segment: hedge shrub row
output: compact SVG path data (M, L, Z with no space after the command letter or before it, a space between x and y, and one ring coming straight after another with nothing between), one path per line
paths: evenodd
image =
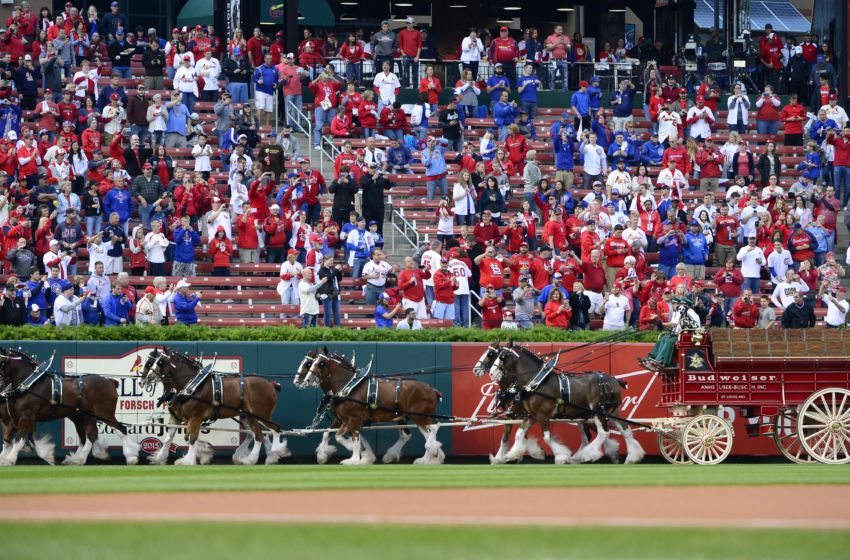
M270 341L274 342L293 341L311 342L328 341L387 342L488 342L512 340L519 342L586 342L604 339L613 335L608 331L567 331L539 326L529 330L493 330L485 331L474 328L429 329L415 331L403 331L384 329L371 329L319 328L305 329L288 326L276 327L220 327L172 325L167 327L130 325L123 327L96 327L86 326L70 328L39 327L31 326L22 327L0 326L0 340L146 341ZM658 332L631 332L616 340L624 342L655 342Z

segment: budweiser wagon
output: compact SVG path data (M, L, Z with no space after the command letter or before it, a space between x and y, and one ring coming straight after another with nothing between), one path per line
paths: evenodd
M752 420L747 427L748 436L771 436L784 456L796 463L816 462L835 464L850 463L850 337L845 329L712 329L707 331L683 332L676 343L674 366L654 373L661 378L662 394L660 406L667 408L670 417L655 420L660 452L671 463L717 464L727 458L732 450L734 434L731 424L719 414L720 407L733 407L739 415Z

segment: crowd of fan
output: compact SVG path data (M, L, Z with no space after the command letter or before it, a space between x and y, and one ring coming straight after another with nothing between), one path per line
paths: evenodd
M229 276L231 261L280 263L280 303L299 305L302 325L339 326L343 271L357 279L380 327L421 328L420 319L434 318L469 327L473 308L480 311L482 328L528 328L539 322L557 328L587 329L599 318L603 329L670 327L670 298L690 296L706 325L768 328L780 320L785 327L815 326L813 304L827 307L826 326L843 326L847 307L840 281L845 271L834 259L837 217L850 195L850 127L827 74L812 63L809 75L819 78L808 98L818 115L810 119L793 92L784 108L769 79L753 107L738 83L726 98L730 135L722 147L713 143L718 104L725 94L709 74L696 93L680 87L673 77L661 85L655 64L648 64L645 112L654 130L644 143L633 118L635 85L625 79L604 108L597 80L580 81L567 109L551 127L544 145L555 156L555 177L542 174L535 149L537 92L560 75L565 88L570 63L591 55L578 36L571 42L557 26L516 77L514 64L533 51L536 31L519 47L503 27L486 52L475 33L464 39L461 56L466 70L445 107L437 105L442 86L430 68L418 85L420 102L404 109L396 99L401 85L414 85L428 41L411 20L397 35L386 22L367 44L354 33L342 46L306 34L297 54L284 52L281 32L272 43L259 29L246 41L239 31L225 45L210 28L174 29L168 42L151 29L130 32L116 2L102 18L90 7L85 18L69 3L63 16L35 18L24 1L3 36L0 166L0 218L7 280L0 310L0 324L66 324L195 323L203 294L191 291L198 249L213 263L213 276ZM439 198L437 238L403 263L388 264L382 251L386 196L417 164L425 167L427 199ZM329 183L302 153L291 125L298 125L303 84L315 94L313 143L320 144L326 125L337 138L365 137L363 150L344 142ZM760 130L771 135L784 125L784 145L809 144L799 179L787 192L779 185L787 166L771 141L757 158L742 137L752 112ZM476 144L464 139L466 118L490 113L494 124ZM470 47L495 62L495 74L480 86L475 61L463 58ZM119 80L129 77L132 56L141 55L146 81L128 95ZM384 69L364 91L358 66L367 55ZM213 159L222 159L230 194L222 198L211 176ZM214 102L215 124L208 131L195 111L196 102ZM140 296L125 269L124 249L129 249L129 273L154 279ZM682 202L694 178L706 194L698 207ZM191 148L194 170L174 165L175 149ZM109 86L97 85L105 58L113 68ZM538 78L543 50L557 73ZM276 117L286 120L282 134L263 133ZM88 277L76 267L81 248L88 250ZM342 77L328 56L349 60ZM490 95L490 107L476 108L482 89ZM709 278L705 268L711 257L720 270ZM323 193L334 195L331 208L320 207ZM658 253L658 268L648 266L648 253ZM346 267L335 261L335 249L343 249ZM512 198L521 201L518 212L506 209ZM168 286L166 261L178 283ZM24 122L23 111L34 111L36 122ZM286 100L274 115L277 92ZM576 179L591 193L579 197ZM605 56L625 56L622 45ZM716 285L716 293L706 293L706 280ZM173 91L165 91L165 77L173 79ZM402 81L392 72L398 58ZM773 287L762 296L762 279Z

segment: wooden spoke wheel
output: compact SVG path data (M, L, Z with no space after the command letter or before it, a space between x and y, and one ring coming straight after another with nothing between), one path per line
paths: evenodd
M657 444L662 457L668 462L672 464L691 464L692 462L686 455L682 442L683 433L681 425L668 432L659 432L657 436Z
M782 411L774 419L774 427L773 438L776 445L780 452L789 460L795 463L802 464L809 464L816 461L806 452L803 446L798 435L797 426L797 421L798 415L795 409L787 409Z
M706 414L695 417L683 429L683 442L685 453L690 460L698 464L717 464L725 460L731 452L733 441L733 431L726 421L715 415Z
M850 463L850 390L835 388L827 388L813 394L801 405L797 425L797 430L804 450L818 462L830 464L841 464Z

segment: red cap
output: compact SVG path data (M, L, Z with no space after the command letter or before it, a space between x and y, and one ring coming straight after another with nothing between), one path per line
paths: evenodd
M176 27L172 29L172 34L176 33L180 33L180 32L179 28L176 28Z
M201 30L204 28L199 24L198 23L195 27L195 30Z
M492 284L488 284L486 287L486 289L495 289L495 286Z
M365 156L365 153L366 155L365 149L358 149L356 152L357 155L361 155Z
M287 251L287 255L299 255L299 251L295 249L290 249Z
M705 99L704 96L700 95L699 94L696 98L696 102L700 103L701 102L705 103Z
M838 98L837 94L833 93L829 95L829 100L837 100Z
M155 294L158 292L157 289L152 286L149 286L145 288L144 293L147 294Z
M583 80L579 82L579 86L580 88L589 86L588 82L585 80Z
M622 288L623 286L622 282L618 280L614 282L614 287Z
M120 96L116 93L112 93L110 96L110 100L112 101L119 100L120 98Z
M503 25L500 29L500 33L502 31L509 31L508 27L504 26Z
M277 37L283 37L284 35L285 34L281 31L278 31L276 34Z
M146 169L153 169L153 168L152 164L148 162L143 165L143 170Z
M302 163L311 163L311 161L309 157L302 157L300 161Z
M184 61L191 61L191 59L190 55L186 54L188 55L184 55L182 59Z
M685 88L680 88L679 91L680 94L687 94L687 89Z
M706 285L705 281L701 280L696 280L695 283L695 287L705 287Z

